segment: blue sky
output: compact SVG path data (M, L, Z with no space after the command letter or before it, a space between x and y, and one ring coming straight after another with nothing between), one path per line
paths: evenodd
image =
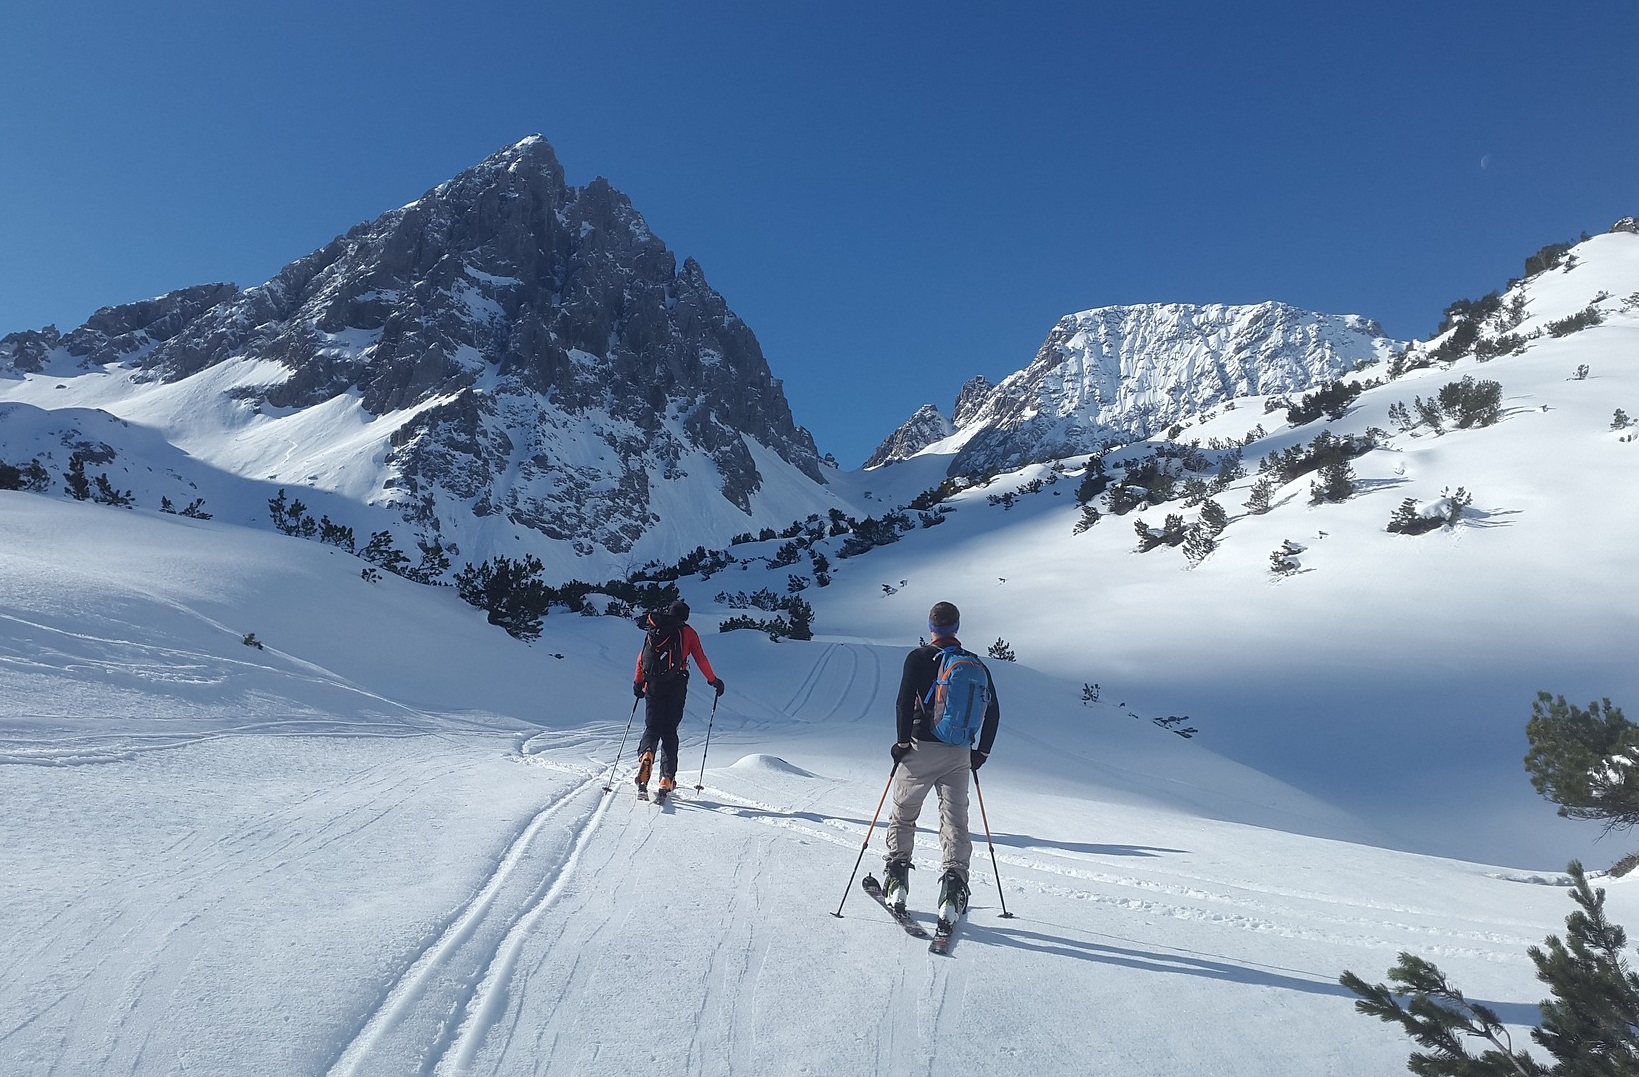
M1639 7L1630 1L1549 5L1501 2L1059 4L538 2L118 3L18 0L0 20L0 331L79 324L93 309L211 280L260 284L287 263L532 132L549 139L574 184L607 175L679 256L692 256L758 336L801 424L850 468L923 401L948 409L960 384L977 372L996 379L1026 365L1059 316L1095 306L1150 301L1283 302L1377 318L1392 336L1427 336L1449 302L1503 286L1532 251L1639 212L1639 79L1632 74Z

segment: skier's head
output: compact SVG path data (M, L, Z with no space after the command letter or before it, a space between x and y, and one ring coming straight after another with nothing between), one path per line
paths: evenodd
M672 603L668 610L669 615L678 623L686 623L689 617L690 609L686 602L680 598Z
M949 602L938 602L931 608L928 617L929 632L935 637L954 638L958 633L960 625L960 616L958 608Z

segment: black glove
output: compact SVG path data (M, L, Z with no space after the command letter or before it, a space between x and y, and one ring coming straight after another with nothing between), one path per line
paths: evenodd
M970 767L972 771L976 773L987 759L987 754L972 748L970 751Z
M719 697L724 694L725 688L724 682L720 678L707 682L715 691L716 696Z
M645 685L641 682L634 682L633 684L634 696L639 699L644 698L645 694Z
M913 744L906 742L894 744L890 749L893 760L897 764L903 761L904 757L913 749Z

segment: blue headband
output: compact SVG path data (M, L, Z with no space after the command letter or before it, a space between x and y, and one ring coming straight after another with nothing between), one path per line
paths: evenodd
M937 625L930 620L928 625L931 635L939 637L952 638L956 637L959 631L959 622L954 623L947 625Z

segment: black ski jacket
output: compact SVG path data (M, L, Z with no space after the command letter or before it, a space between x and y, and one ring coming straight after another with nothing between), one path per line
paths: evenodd
M928 727L923 701L931 690L937 677L940 651L946 646L960 646L959 640L949 639L922 646L910 652L906 659L896 705L897 743L935 739ZM993 680L987 668L986 672L990 685L990 700L975 749L988 756L995 739L999 723L999 704Z

